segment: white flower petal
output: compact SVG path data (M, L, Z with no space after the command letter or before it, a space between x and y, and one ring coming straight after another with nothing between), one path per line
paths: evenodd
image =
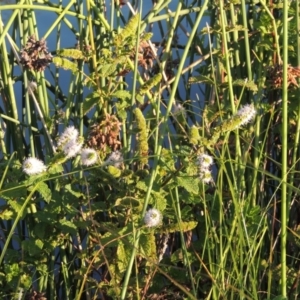
M162 220L162 215L160 211L156 209L152 208L154 209L149 209L146 213L144 217L144 222L147 227L154 227L160 224Z
M247 105L241 107L236 114L241 120L240 122L240 126L242 126L248 123L253 119L254 119L255 115L256 115L256 111L253 105L251 105L247 104Z
M121 152L119 151L114 151L114 153L113 151L107 159L106 159L105 163L111 165L112 165L118 168L121 167L121 166L123 162L123 156Z
M76 141L79 135L79 133L77 129L73 126L68 126L61 135L57 143L58 146L63 146L72 141Z
M45 171L46 171L46 167L42 161L38 159L33 157L28 157L30 158L25 159L22 165L23 169L23 172L27 174L28 175L33 175L41 173Z
M80 152L83 143L80 141L71 140L66 144L63 147L63 151L66 155L69 158L74 157Z
M203 154L200 154L197 158L197 165L199 165L200 169L206 169L210 167L213 163L213 159L210 155L202 153Z
M81 154L81 159L82 165L89 166L90 166L96 163L98 158L96 150L95 150L91 148L84 148L86 149L82 149Z

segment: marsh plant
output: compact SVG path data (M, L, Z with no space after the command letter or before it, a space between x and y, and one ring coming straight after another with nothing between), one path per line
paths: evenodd
M298 175L300 118L299 85L300 46L298 33L300 28L298 1L275 3L251 1L153 1L153 5L140 1L105 1L33 2L24 0L0 6L0 13L10 10L10 18L0 23L0 248L0 299L299 299L299 232ZM36 12L41 9L56 18L41 38ZM60 46L67 37L69 47Z

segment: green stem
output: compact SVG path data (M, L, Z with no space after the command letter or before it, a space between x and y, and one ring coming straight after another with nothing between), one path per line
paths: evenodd
M234 97L232 79L231 72L229 51L227 43L227 38L225 18L226 17L224 8L223 4L223 0L219 0L220 8L220 18L222 31L222 35L223 41L222 40L224 54L226 62L227 81L229 90L229 96L231 105L232 113L236 113L236 110L234 102Z
M28 205L31 200L32 202L32 198L34 194L38 189L40 183L37 183L32 189L32 190L21 207L19 211L18 211L15 220L14 218L14 222L12 225L10 229L10 231L7 237L0 256L0 265L2 264L4 257L7 253L7 249L11 239L15 232L15 229L18 224L18 223L23 216L24 212Z
M283 75L282 98L282 174L281 181L282 179L281 194L281 296L285 298L287 297L287 273L286 258L287 232L287 222L288 218L287 211L288 206L287 197L287 174L288 142L288 100L288 69L287 71L288 63L288 47L283 47ZM283 45L288 45L288 17L289 1L285 0L283 2L283 13L282 17L283 27Z

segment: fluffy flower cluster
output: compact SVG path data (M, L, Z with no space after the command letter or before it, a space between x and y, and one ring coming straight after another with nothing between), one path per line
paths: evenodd
M161 223L162 219L162 215L160 211L156 209L152 208L147 211L144 217L144 222L147 227L153 227L157 226Z
M83 148L81 152L81 161L82 165L89 166L90 166L96 163L97 162L98 156L96 150L95 150L91 148Z
M82 147L83 141L78 138L79 137L79 133L77 129L73 126L68 126L65 130L60 137L57 143L58 147L62 149L62 150L68 158L75 157L80 151Z
M210 169L213 163L213 159L210 155L202 153L197 158L197 164L199 168L199 177L202 182L206 184L213 182L212 174Z
M240 122L240 126L246 125L248 123L254 118L256 114L256 110L255 110L253 105L246 105L242 107L241 107L236 114L241 120Z
M68 158L75 157L80 151L81 161L82 165L86 166L90 166L97 163L98 157L97 151L91 148L86 148L82 149L83 139L79 135L79 131L73 127L75 126L71 126L66 128L64 132L61 135L57 143L59 149L62 150L67 157ZM30 157L25 159L22 166L23 172L30 176L38 174L43 172L47 169L44 163L40 160L36 158ZM122 163L123 159L122 154L118 151L111 154L108 160L115 165L118 166Z
M44 163L40 160L36 158L32 157L30 157L25 159L22 165L23 171L25 173L30 176L31 175L36 175L46 171L46 167Z
M112 152L106 160L105 163L108 165L112 165L118 168L120 168L122 166L123 162L123 156L121 152L119 151L115 151L113 152Z
M252 104L249 104L242 106L232 117L226 120L219 126L219 130L215 132L221 131L218 133L224 133L230 131L235 130L247 124L252 120L253 120L256 115L256 111L253 105Z

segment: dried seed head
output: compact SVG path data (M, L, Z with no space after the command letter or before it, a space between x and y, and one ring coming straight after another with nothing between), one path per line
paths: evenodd
M52 60L52 55L48 51L48 49L46 45L46 41L42 38L41 40L36 40L34 35L33 35L29 37L25 46L20 52L20 58L21 56L20 62L26 70L27 69L37 71L37 72L44 71L47 66L49 65Z
M121 127L121 123L115 115L107 115L104 120L99 123L92 126L90 131L87 143L89 147L94 148L98 150L103 150L105 151L107 146L114 151L120 148L121 143L119 140L119 136Z

